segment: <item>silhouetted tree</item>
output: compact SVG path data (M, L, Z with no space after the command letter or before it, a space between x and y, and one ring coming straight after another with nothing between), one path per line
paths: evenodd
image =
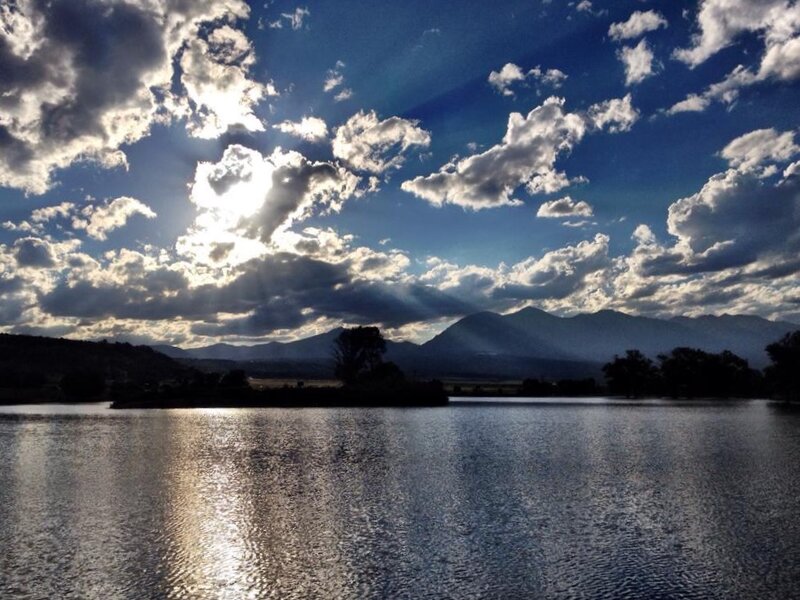
M247 376L244 370L240 369L234 369L229 371L220 379L219 386L227 388L245 388L249 387Z
M664 392L673 397L714 397L718 398L739 397L751 397L760 391L760 374L750 367L746 360L727 350L718 354L710 353L697 349L681 347L673 349L669 354L659 355L661 375Z
M779 340L767 346L766 350L772 362L766 369L766 378L773 391L788 400L800 401L800 330L787 334Z
M628 397L638 397L653 391L658 375L653 361L646 357L638 350L628 350L624 357L617 356L610 362L604 365L602 369L610 390L612 394L621 395Z
M401 369L393 362L380 362L361 375L360 380L369 383L374 383L382 385L394 386L399 385L405 382L405 375Z
M709 368L711 364L710 355L702 350L685 347L676 347L668 354L659 355L661 373L666 393L674 398L683 397L692 398L698 396L712 395L707 391L708 384L706 379L710 374Z
M356 383L360 377L378 367L382 362L383 355L386 351L386 343L377 327L357 327L343 330L334 342L335 375L346 384Z

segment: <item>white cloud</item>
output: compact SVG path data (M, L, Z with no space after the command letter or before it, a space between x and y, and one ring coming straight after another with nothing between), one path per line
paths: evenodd
M563 299L595 287L604 279L603 274L613 265L609 253L609 237L604 234L598 234L591 240L584 240L573 246L568 246L545 253L541 258L530 258L511 266L506 282L494 293L519 299Z
M277 94L273 86L258 83L248 78L248 72L256 61L252 46L244 34L226 25L212 31L206 40L199 38L191 40L184 52L180 62L182 70L181 81L186 91L187 99L192 110L188 122L189 130L193 136L207 139L218 137L232 128L241 128L250 131L264 131L264 125L252 110L265 96Z
M517 65L513 63L507 63L502 67L500 71L492 71L488 78L488 82L500 93L505 96L515 96L511 86L516 83L520 83L529 80L546 84L554 88L560 87L563 82L568 76L558 69L549 69L543 70L539 65L525 72Z
M733 140L720 152L721 156L726 159L731 167L747 172L760 171L764 164L769 162L774 163L787 162L800 152L800 147L794 141L795 133L791 131L779 132L772 128L752 131Z
M339 102L350 99L354 93L352 89L348 88L342 88L334 97L334 101Z
M270 244L280 244L280 238L291 225L304 220L314 213L340 210L343 203L357 193L359 178L340 166L332 163L311 161L299 153L278 148L269 155L238 145L229 145L218 163L200 162L197 167L190 197L198 211L194 222L187 233L177 241L178 252L198 263L216 267L239 264L269 252Z
M691 94L667 110L668 114L703 110L716 100L729 104L736 100L742 88L769 81L790 82L800 78L800 3L786 0L703 0L698 16L699 32L693 36L691 47L676 50L672 56L694 68L724 48L730 46L743 33L758 33L765 46L757 66L739 65L721 81L711 85L700 94Z
M342 72L346 65L343 61L338 60L333 68L328 70L323 85L323 92L331 92L338 88L343 86L345 80Z
M683 100L678 102L665 111L668 114L675 114L687 112L702 112L709 106L710 102L708 98L695 94L690 94Z
M336 129L332 145L333 155L344 161L356 170L374 173L382 173L392 168L398 168L404 163L404 153L412 147L427 148L430 143L430 133L419 126L419 122L398 117L391 117L381 121L375 111L366 112L360 111L351 117L342 125Z
M592 15L597 17L605 15L608 11L605 9L594 9L593 4L590 0L581 0L576 4L573 2L570 3L571 7L574 4L576 11Z
M610 100L590 106L585 115L565 112L563 99L552 96L525 116L515 112L510 114L506 133L502 141L481 153L454 160L440 168L438 172L403 182L401 188L437 206L452 204L475 210L508 205L518 205L522 202L513 195L523 185L530 194L557 192L572 183L586 181L581 177L572 179L556 169L555 162L560 155L568 153L583 137L588 128L594 130L605 129L613 133L628 130L639 117L629 94L623 98Z
M638 83L650 76L654 74L654 56L645 39L643 39L634 47L622 47L616 54L625 67L625 83L627 87Z
M666 28L668 24L667 20L661 14L654 10L636 11L625 21L612 23L608 30L608 34L611 39L617 41L628 39L634 39L648 32L656 30L662 27Z
M573 200L569 195L562 198L542 203L537 212L537 217L544 218L585 217L593 216L593 209L587 202Z
M606 129L612 133L628 132L639 117L639 113L632 103L632 97L630 93L622 98L612 99L591 105L587 112L587 116L591 124L598 129Z
M701 31L693 35L691 47L675 50L674 57L693 67L697 66L719 51L733 43L737 36L745 32L764 32L767 45L792 37L800 24L798 20L798 4L785 0L702 0L696 21Z
M475 210L519 203L513 196L516 189L522 185L535 186L538 177L552 177L555 170L555 161L560 154L568 152L585 134L586 124L580 115L565 112L563 99L552 97L525 115L515 112L510 114L506 134L501 142L482 153L473 155L442 167L438 172L403 182L402 189L437 205L448 203ZM562 187L569 180L560 172L554 180Z
M107 240L107 233L125 225L130 217L139 214L151 220L157 216L155 212L142 202L134 198L123 196L101 205L88 205L81 210L79 215L75 215L72 220L72 224L75 229L85 230L89 237L99 240Z
M189 124L193 131L206 131L205 124L219 119L219 127L235 122L246 127L258 128L250 110L263 94L263 88L246 77L247 65L231 61L227 49L238 49L240 40L229 25L223 25L204 38L199 25L206 23L232 23L249 15L248 5L240 0L181 2L151 0L145 4L113 3L99 10L93 5L77 2L41 3L19 2L0 10L0 64L5 65L0 80L4 92L0 131L3 149L0 153L0 185L20 188L30 193L43 193L53 185L53 172L82 160L91 160L106 168L127 166L126 158L120 147L146 137L154 121L173 118L173 111L193 117ZM186 65L198 68L186 80L196 86L191 91L183 89L173 96L174 65L186 46ZM59 35L47 33L64 21L83 23L81 28L58 27ZM216 87L210 82L202 84L202 74L210 74L221 75ZM187 96L192 96L197 114L188 105ZM211 56L200 56L207 49Z
M269 27L275 29L282 29L286 23L293 30L299 30L303 28L304 22L307 17L310 16L310 12L307 7L297 7L293 12L287 13L281 13L280 18L269 23Z
M298 137L308 142L317 143L327 140L328 130L327 125L323 119L311 116L305 116L298 122L287 121L274 125L274 128L293 136Z

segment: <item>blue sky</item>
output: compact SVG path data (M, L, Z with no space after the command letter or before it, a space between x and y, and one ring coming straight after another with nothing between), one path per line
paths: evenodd
M770 0L658 2L321 2L177 2L162 0L41 2L18 0L0 11L0 159L0 328L4 331L193 344L294 338L342 324L376 323L394 337L422 340L473 310L509 311L530 304L561 314L611 309L657 316L740 313L793 320L799 319L796 254L800 240L800 152L796 137L800 99L800 11L797 2Z

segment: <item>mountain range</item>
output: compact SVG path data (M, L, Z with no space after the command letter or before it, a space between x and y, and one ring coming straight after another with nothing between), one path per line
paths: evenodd
M636 348L653 358L676 347L687 346L713 352L729 350L750 361L752 367L762 368L768 361L765 346L800 326L789 322L770 321L757 316L731 315L688 317L665 319L636 316L608 310L565 317L561 317L531 307L503 315L491 312L480 312L461 319L430 340L420 345L408 342L387 341L387 359L395 362L406 371L418 376L505 377L542 377L555 378L600 376L601 365L629 349ZM185 360L223 360L246 364L251 371L257 366L274 373L278 367L287 368L293 376L304 373L304 366L315 374L332 370L332 345L341 328L293 342L271 342L249 346L222 344L187 349L162 345L153 348L174 358Z

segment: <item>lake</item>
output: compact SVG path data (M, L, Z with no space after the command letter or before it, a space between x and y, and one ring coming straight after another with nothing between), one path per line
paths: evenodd
M513 404L459 403L431 409L222 409L187 411L111 411L101 406L0 407L0 597L63 598L598 598L800 598L800 415L761 401L720 404L586 400L517 402Z

